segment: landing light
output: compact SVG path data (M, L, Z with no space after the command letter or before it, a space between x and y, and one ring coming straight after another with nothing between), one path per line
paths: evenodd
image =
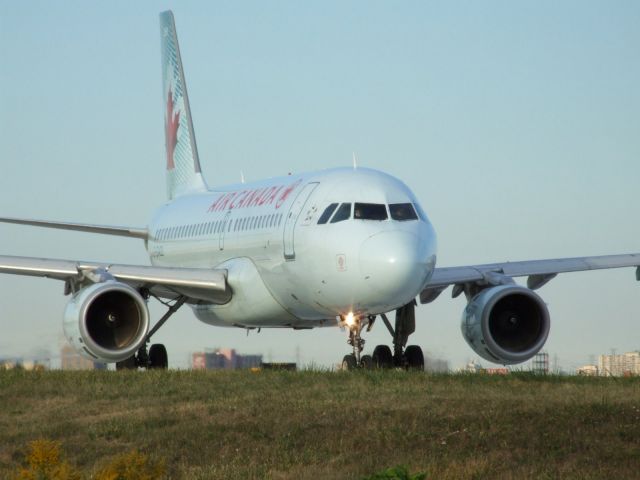
M355 324L355 320L353 312L349 312L345 317L345 321L346 325L350 327L354 325Z

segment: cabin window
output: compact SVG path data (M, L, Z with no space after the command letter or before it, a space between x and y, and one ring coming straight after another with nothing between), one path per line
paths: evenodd
M326 224L338 205L338 203L332 203L326 208L320 217L317 223L320 224Z
M384 204L358 203L355 203L354 208L354 219L370 220L374 220L381 221L388 219L386 207Z
M335 223L349 219L351 215L351 203L342 203L337 210L330 223Z
M391 217L392 219L400 221L417 220L418 218L414 208L411 203L403 203L399 204L390 204L389 206Z

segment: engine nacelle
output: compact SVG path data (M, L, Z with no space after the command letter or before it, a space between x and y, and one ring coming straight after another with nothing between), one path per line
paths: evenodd
M540 297L530 289L516 285L503 285L486 289L477 294L469 303L463 312L461 327L463 337L475 352L486 360L507 365L520 363L529 360L543 347L549 334L550 324L549 312L546 305Z
M89 359L106 363L122 361L132 356L144 342L149 329L149 314L145 300L134 288L114 280L91 285L80 290L74 294L66 307L64 315L64 329L66 338L77 351Z

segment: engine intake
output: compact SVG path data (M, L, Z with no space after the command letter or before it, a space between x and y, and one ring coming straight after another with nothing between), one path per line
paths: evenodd
M68 340L78 352L90 359L105 362L118 362L130 357L140 348L145 341L149 328L149 316L146 302L136 290L125 284L114 281L108 281L91 285L75 293L67 305L64 316L64 331Z
M461 327L463 337L475 352L483 358L492 362L504 364L516 364L529 360L543 347L549 334L550 320L548 309L542 299L532 290L516 285L503 285L483 290L472 299L463 312Z

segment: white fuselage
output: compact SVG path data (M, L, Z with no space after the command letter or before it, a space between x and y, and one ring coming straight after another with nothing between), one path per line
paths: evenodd
M412 301L424 287L433 273L436 261L436 241L435 232L412 192L399 180L382 172L363 168L341 168L306 174L287 176L254 183L233 185L200 194L181 196L159 208L149 226L150 235L147 247L153 265L175 267L222 268L228 270L228 283L233 292L232 300L225 305L197 304L192 306L198 319L213 325L247 327L282 327L305 328L336 324L336 317L348 315L375 315L395 309ZM324 213L326 222L318 223Z

